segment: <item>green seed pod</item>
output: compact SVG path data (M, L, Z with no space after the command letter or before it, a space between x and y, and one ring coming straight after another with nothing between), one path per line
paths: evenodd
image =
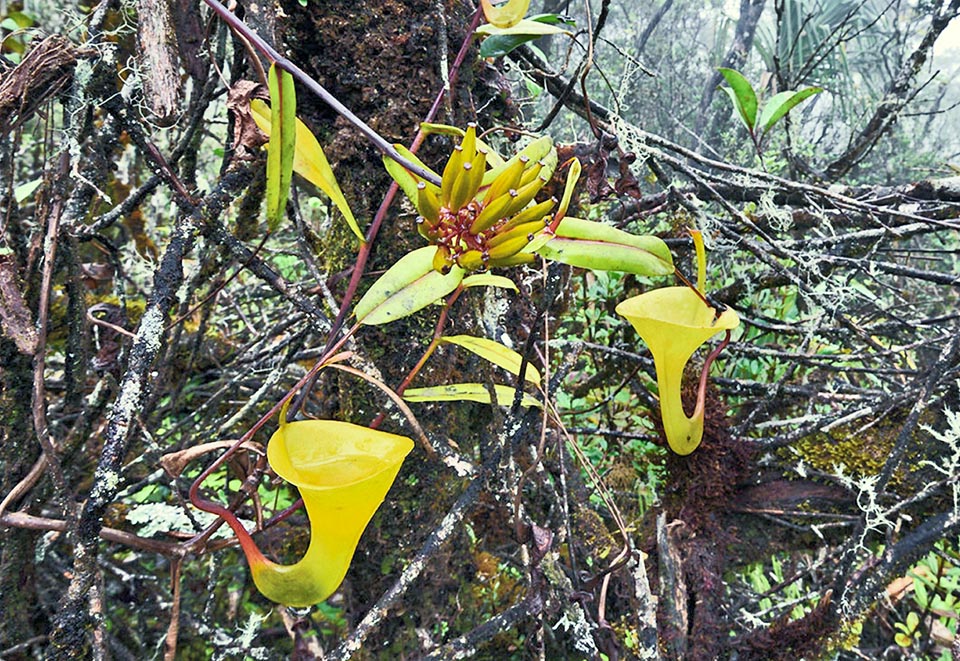
M549 136L544 136L532 142L525 147L520 152L510 159L502 166L490 170L483 179L483 185L489 185L507 169L514 167L517 160L525 159L525 162L536 162L545 158L549 164L549 156L551 152L555 153L552 140ZM509 188L515 188L517 184L513 184ZM553 160L556 161L555 155Z
M556 198L551 198L526 209L525 209L511 218L502 226L498 230L502 232L535 220L541 220L550 213L553 207L557 202Z
M436 224L431 225L429 221L421 216L416 219L416 227L421 236L422 236L432 243L440 236L436 230Z
M438 272L445 275L450 272L453 264L449 249L445 246L438 246L433 258L433 269Z
M480 214L475 219L470 228L470 233L477 234L493 226L501 219L505 217L504 210L510 206L517 191L511 191L494 199L484 207Z
M463 157L463 151L460 146L456 146L445 166L441 179L441 183L440 202L442 206L450 208L450 201L452 192L457 178L462 171Z
M539 161L525 168L518 185L518 188L522 187L528 184L540 175L544 168L543 161ZM541 178L544 182L548 179Z
M545 182L539 179L535 179L525 186L517 190L517 195L514 197L501 217L509 217L521 211L535 196L543 186Z
M439 200L435 192L428 187L426 183L421 181L417 185L417 209L423 218L434 227L439 221Z
M499 244L495 247L490 248L488 252L490 260L506 258L516 254L522 250L530 241L526 234L515 236Z
M470 191L467 202L477 197L480 185L485 171L487 154L483 151L478 151L471 163L471 167L469 170L469 178L466 182L467 187Z
M508 257L496 259L490 259L487 264L488 268L503 267L510 267L524 264L528 264L534 261L537 257L532 253L519 252Z
M455 211L463 207L472 198L476 191L471 189L471 182L472 178L471 173L473 166L473 162L464 162L456 178L452 189L448 207L451 211Z
M463 158L464 162L471 162L474 158L477 152L476 146L477 142L476 137L476 123L469 123L466 131L460 145L463 151Z
M484 267L486 263L483 253L477 250L469 250L458 256L457 262L460 267L468 271L478 270Z
M484 201L488 203L506 194L511 190L517 187L524 170L529 160L525 157L517 157L515 161L513 158L506 168L502 169L501 174L489 184L489 187L484 197Z
M533 235L539 232L546 226L546 222L541 218L541 219L526 223L515 227L505 232L501 231L489 240L487 246L491 251L496 247L508 241L513 240L518 237L524 237L528 242L532 240Z

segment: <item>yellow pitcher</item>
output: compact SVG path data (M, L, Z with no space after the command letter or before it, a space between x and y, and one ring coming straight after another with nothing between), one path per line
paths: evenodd
M667 440L672 450L681 455L691 454L700 444L703 432L706 378L701 379L695 411L689 419L684 412L681 400L682 375L689 359L702 344L721 331L730 331L739 325L738 315L732 310L728 309L718 316L716 310L707 303L702 294L705 276L705 258L699 233L692 232L698 254L698 291L688 286L656 289L621 302L616 309L617 313L628 319L651 350L656 369L662 419Z
M263 595L272 600L289 606L300 607L315 604L328 598L342 582L363 531L391 487L405 457L414 445L408 438L343 422L327 420L306 420L281 424L268 443L267 456L269 464L279 476L298 487L310 521L311 535L309 546L303 558L293 565L280 565L267 559L248 536L239 536L256 586Z

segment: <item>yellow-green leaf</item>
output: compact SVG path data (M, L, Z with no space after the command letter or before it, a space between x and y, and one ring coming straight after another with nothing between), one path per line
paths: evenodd
M418 196L417 186L422 180L385 154L382 158L386 170L397 183L411 201L416 205ZM394 143L395 148L400 155L413 163L422 167L426 170L432 172L419 158L403 145ZM423 182L438 193L440 189L430 182Z
M570 162L570 168L568 172L563 195L557 211L557 216L562 219L565 215L572 197L573 192L578 181L582 170L582 166L578 158L574 157Z
M491 398L486 385L479 383L459 383L437 386L407 389L403 396L405 400L412 402L453 401L470 401L491 404ZM502 406L510 406L514 400L515 388L499 384L493 386L496 394L498 404ZM521 402L521 406L542 408L542 404L529 394L524 393Z
M465 335L442 337L440 343L448 343L460 346L504 369L519 377L522 355L500 343L490 339ZM528 361L525 372L525 380L539 386L541 382L541 377L537 369Z
M427 246L404 255L378 279L356 305L355 313L359 321L366 325L377 325L391 322L410 315L438 300L454 290L461 282L465 273L463 269L454 264L448 274L444 275L433 269L433 258L437 248L433 246Z
M502 28L508 28L516 24L521 21L528 11L531 0L509 0L505 3L498 6L494 6L491 0L481 0L481 6L487 21L497 27Z
M287 72L272 64L268 76L268 85L271 101L271 127L279 127L278 131L271 132L267 148L267 162L266 191L268 228L272 231L276 229L283 218L293 172L293 163L296 146L296 101L293 77Z
M339 186L332 169L317 139L307 126L298 117L295 122L296 126L296 143L293 162L293 170L305 179L316 186L331 199L343 215L349 227L360 240L364 242L364 237L348 203ZM271 110L262 100L253 99L250 104L253 117L259 129L269 136L271 135Z
M567 30L558 25L524 19L511 26L501 27L491 24L480 25L476 31L478 35L510 35L535 37L565 33L570 34Z
M513 290L515 293L519 291L515 283L507 277L493 274L486 272L467 276L462 283L465 288L469 287L486 286L498 287Z
M538 240L530 250L546 258L582 268L619 271L648 276L667 275L674 272L672 257L665 243L657 237L646 235L633 235L603 223L568 217L561 222L557 229L555 237L540 245Z

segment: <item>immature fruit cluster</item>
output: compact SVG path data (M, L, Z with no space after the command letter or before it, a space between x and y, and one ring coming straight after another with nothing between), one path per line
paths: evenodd
M487 171L487 151L478 148L475 125L470 125L445 166L439 187L429 182L419 181L414 202L420 215L417 220L418 231L438 248L433 262L435 270L447 273L454 263L469 271L526 263L535 259L533 254L521 252L547 224L557 200L552 199L531 205L536 195L551 176L556 166L556 153L549 138L539 138L506 163Z

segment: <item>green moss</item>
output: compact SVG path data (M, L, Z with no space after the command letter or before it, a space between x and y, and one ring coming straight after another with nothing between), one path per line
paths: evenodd
M881 423L861 433L856 432L863 424L853 427L845 427L828 433L816 433L799 441L788 450L791 454L790 459L800 458L808 466L825 473L835 473L839 466L845 474L855 477L863 477L879 473L889 455L895 441L899 426L888 423Z

